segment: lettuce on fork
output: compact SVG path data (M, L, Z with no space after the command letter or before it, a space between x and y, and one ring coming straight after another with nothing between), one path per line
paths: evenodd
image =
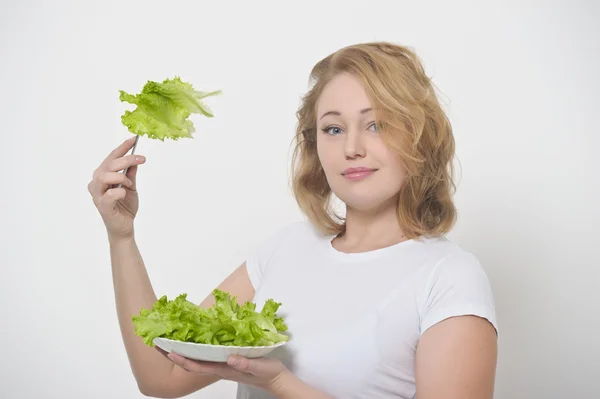
M191 84L183 81L177 76L172 79L167 79L162 82L147 81L140 94L133 95L119 89L120 101L134 104L138 107L132 111L126 111L121 117L122 123L127 126L129 131L137 135L146 135L150 138L163 141L167 138L175 140L182 138L192 138L195 129L192 121L187 118L193 113L202 114L208 117L214 116L211 110L202 100L207 97L222 94L221 90L209 92L196 91Z
M165 295L154 303L151 310L142 308L139 314L132 317L136 335L142 337L145 344L149 346L154 346L153 339L158 337L187 342L218 345L234 346L267 346L289 340L288 336L282 333L288 330L282 317L278 317L276 312L282 304L270 299L266 300L261 312L256 312L256 303L248 302L242 305L238 304L236 295L232 298L229 293L216 289L212 292L216 302L211 308L203 308L187 300L187 294L181 294L173 300L168 300Z

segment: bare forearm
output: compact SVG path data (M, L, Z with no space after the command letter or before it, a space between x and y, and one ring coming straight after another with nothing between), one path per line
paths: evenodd
M272 393L280 399L335 399L334 397L308 384L288 371L284 376L283 376L274 389Z
M174 365L154 349L144 344L140 337L134 334L134 328L131 318L134 314L138 314L142 307L149 309L157 299L148 276L146 269L134 238L114 240L109 238L113 280L118 318L123 339L133 373L141 389L148 390L147 385L155 381L163 381L169 377L173 370Z
M154 349L143 343L142 339L136 335L131 316L138 314L142 308L150 309L157 298L152 286L145 266L134 238L126 240L113 240L109 238L112 269L117 311L120 327L132 370L141 392L151 397L170 398L176 398L186 396L219 380L213 376L192 375L181 369L175 367L173 362Z

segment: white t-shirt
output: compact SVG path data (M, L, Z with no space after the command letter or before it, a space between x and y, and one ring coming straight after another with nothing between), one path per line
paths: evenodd
M336 398L413 399L416 391L414 363L417 344L422 334L431 326L449 317L463 315L475 315L488 319L497 329L494 301L489 281L477 258L445 238L425 238L407 241L385 248L366 252L349 254L338 251L331 245L332 236L319 235L308 221L289 225L267 239L246 262L250 279L256 291L254 300L259 310L267 298L282 302L278 314L284 317L289 329L290 341L268 355L280 359L297 377ZM261 389L239 384L237 399L269 399L274 398Z

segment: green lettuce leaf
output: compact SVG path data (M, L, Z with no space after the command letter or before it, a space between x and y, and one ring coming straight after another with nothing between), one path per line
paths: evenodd
M207 97L222 94L221 90L205 92L195 90L191 84L183 81L177 76L172 79L167 79L161 82L148 81L144 86L141 93L133 95L119 89L120 101L130 103L137 106L134 111L126 111L121 117L123 125L127 126L129 131L137 135L145 135L153 139L157 139L162 141L166 138L177 140L181 138L192 138L195 128L192 121L188 119L192 113L199 114L209 117L214 116L211 110L202 100Z
M202 308L187 300L187 294L181 294L173 300L168 300L165 295L155 302L150 310L142 308L139 314L132 317L136 335L140 336L145 344L149 346L154 346L153 339L159 337L188 342L232 346L266 346L281 342L288 341L289 337L283 333L288 329L283 318L276 314L281 304L271 299L266 300L260 313L256 311L256 304L248 301L241 306L237 301L237 297L216 288L213 292L215 303L211 308Z

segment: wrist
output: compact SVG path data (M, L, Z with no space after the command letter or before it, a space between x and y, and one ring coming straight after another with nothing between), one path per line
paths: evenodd
M279 375L273 382L269 388L268 391L275 396L279 398L284 399L291 398L290 393L295 391L293 386L298 384L299 380L290 370L287 369Z
M122 235L108 234L108 240L110 245L113 246L119 246L128 245L135 242L135 238L133 233L130 234L124 235Z
M314 399L335 399L328 394L305 382L290 371L286 369L274 382L271 386L269 390L270 393L280 399L303 399L307 398Z

